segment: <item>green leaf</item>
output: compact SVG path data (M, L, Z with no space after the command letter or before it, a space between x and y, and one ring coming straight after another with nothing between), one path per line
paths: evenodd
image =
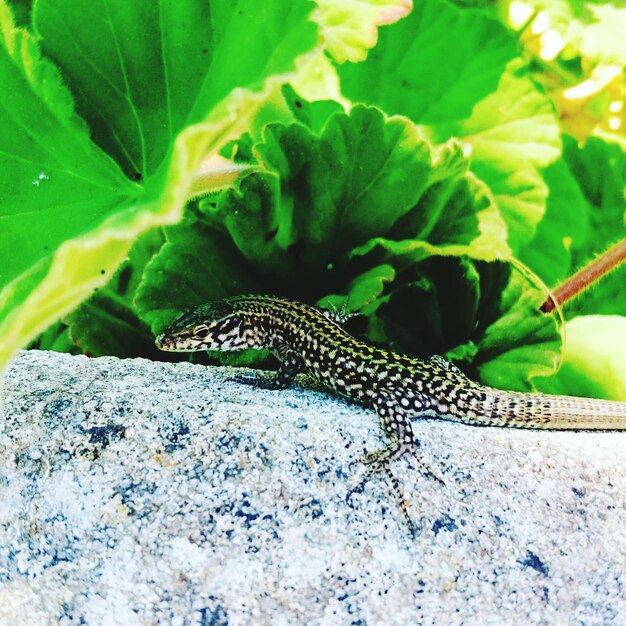
M147 327L141 324L137 316L131 308L121 300L116 299L109 293L96 293L65 319L72 340L84 353L93 356L116 355L122 357L135 357L158 358L159 354Z
M397 274L402 277L397 283L389 286L389 297L376 311L376 316L383 321L385 334L392 349L404 353L426 358L433 354L442 354L458 344L465 342L473 330L480 293L479 284L479 275L473 262L462 258L431 257L411 264L405 255L401 267L396 267ZM390 260L398 265L400 258Z
M551 287L571 275L614 243L626 237L626 203L624 197L626 186L626 154L620 147L597 138L591 138L581 148L570 136L564 139L564 160L547 169L544 174L550 193L546 215L540 224L535 238L521 252L521 258ZM565 305L566 316L597 313L626 315L626 295L623 288L626 280L626 265L622 265L612 273L602 278L594 287Z
M33 0L8 0L7 4L11 9L14 16L15 25L27 28L30 27Z
M330 270L340 268L352 248L364 244L380 233L396 239L416 238L425 249L425 255L444 248L451 254L475 253L490 258L508 255L504 226L483 185L467 172L468 162L454 143L434 150L408 120L399 117L387 118L377 109L357 106L348 114L336 114L329 119L319 136L299 124L267 126L263 141L253 148L262 171L250 174L240 182L239 189L225 193L220 199L216 210L243 255L260 270L268 280L278 281L292 295L317 299L327 293L305 291L313 282L332 290ZM303 283L303 275L312 279Z
M136 309L144 322L150 326L152 336L156 336L186 309L212 300L234 295L267 292L261 280L255 278L255 271L236 250L228 236L209 218L189 210L180 224L165 229L166 243L147 266L135 299ZM215 363L236 366L264 365L270 355L268 351L248 350L231 354L216 352L186 354L160 353L153 358L206 362L205 354Z
M351 247L366 240L375 233L387 230L416 202L426 184L431 167L430 147L418 136L411 122L399 118L388 120L379 110L356 107L349 115L337 114L328 121L320 137L299 124L267 126L263 143L256 144L254 150L263 171L251 174L242 180L238 190L225 193L220 200L217 210L237 246L248 260L259 267L265 275L302 285L302 272L322 273L328 264L340 259Z
M470 340L467 342L459 345L449 350L444 354L444 358L452 362L462 362L464 361L470 363L474 360L478 352L478 348L474 342Z
M260 87L263 78L290 68L295 54L312 49L315 38L315 28L304 20L314 6L307 2L271 2L261 6L252 0L205 2L194 0L130 3L124 0L94 0L77 12L74 0L38 0L34 17L35 26L42 39L42 50L60 66L75 95L77 111L91 126L93 139L117 161L132 179L144 179L161 165L178 133L186 126L202 121L210 110L237 86Z
M361 311L365 313L371 303L382 296L386 285L395 279L396 273L392 265L386 264L374 267L353 279L347 286L347 290L348 296L340 295L329 295L317 302L320 306L331 309L340 310L346 305L348 311Z
M626 238L626 152L618 145L606 142L598 138L590 138L580 149L571 141L564 156L570 168L590 206L589 211L590 229L572 240L572 270L578 269L616 242ZM568 317L593 314L614 315L626 315L626 264L622 264L575 300L566 305L565 312Z
M43 49L56 57L66 83L75 93L94 141L117 157L127 174L144 176L143 187L129 180L111 158L90 140L85 123L73 113L72 99L53 65L42 57L30 33L14 28L7 5L0 0L0 80L5 91L2 103L4 123L0 131L0 219L4 235L0 241L0 364L55 320L62 317L104 283L125 258L134 240L149 228L178 221L195 172L201 161L241 129L263 96L240 88L261 85L275 72L288 72L297 56L315 46L315 28L307 19L311 4L275 2L263 7L250 0L212 2L209 16L204 2L163 5L159 21L151 8L148 16L121 0L89 5L83 13L66 1L39 0L35 8L35 20ZM248 26L244 45L230 28ZM185 28L181 23L191 15L198 19ZM207 41L199 53L195 46L200 38ZM167 90L159 80L168 74ZM201 77L188 73L202 67ZM187 78L191 81L188 90L180 83ZM208 120L188 127L186 123Z
M148 327L141 322L134 309L133 301L146 265L163 244L164 240L161 230L154 230L147 233L134 244L128 256L108 283L97 291L77 308L64 318L72 340L83 352L92 356L114 355L126 358L140 357L149 358L164 358L156 348Z
M541 382L541 390L551 393L626 401L626 317L611 315L590 315L577 317L568 321L565 326L566 336L564 359L560 370L554 378Z
M599 138L591 137L580 149L573 140L568 141L564 155L566 161L581 190L591 207L589 211L590 229L579 233L573 242L574 264L581 264L599 252L603 247L626 237L626 152L618 145L609 143Z
M436 174L446 172L445 168L433 171L433 182L416 205L394 226L388 237L375 237L352 251L352 257L364 256L377 249L393 254L410 254L414 263L432 255L468 255L476 259L493 260L510 257L510 250L506 242L506 229L485 185L472 174L462 169L454 174L456 167L464 161L456 159L454 166L450 160L447 165L450 176L437 180Z
M560 132L553 105L547 97L539 91L528 75L526 68L517 60L508 66L500 81L497 90L476 105L470 117L457 123L437 126L433 131L433 137L442 142L450 136L458 137L470 146L473 172L489 185L509 230L509 243L515 252L533 237L537 225L544 215L548 191L540 172L560 155Z
M32 349L46 350L76 354L80 354L80 350L72 340L67 325L61 322L57 322L50 326L26 347Z
M547 189L539 171L557 158L560 152L559 127L551 101L540 92L519 59L515 59L515 46L501 25L475 10L463 10L440 0L426 0L418 5L410 17L382 31L380 43L363 63L338 67L343 92L352 99L381 106L386 112L406 115L417 123L431 125L426 131L434 142L443 143L453 136L462 139L472 160L471 170L489 186L509 230L509 242L514 251L532 238L536 226L545 211Z
M531 277L518 270L513 271L500 296L497 309L490 314L488 310L498 301L493 292L499 293L502 278L498 269L494 277L493 267L488 266L481 271L481 293L483 304L478 314L479 329L474 338L478 351L473 366L477 369L479 377L485 384L501 389L531 391L536 388L535 380L552 375L556 371L561 355L561 337L557 317L541 314L539 309L546 297L545 291L536 285Z
M590 207L577 182L564 160L560 160L543 170L542 174L549 190L545 215L538 225L534 239L520 249L518 257L525 263L549 286L554 286L572 272L572 242L586 240L590 234Z
M554 317L541 314L538 309L546 294L529 277L503 262L488 263L449 257L433 257L413 263L410 252L388 259L400 278L386 286L387 294L381 299L367 333L374 341L385 336L395 351L426 358L433 354L445 354L449 357L468 361L464 367L470 377L497 388L529 391L535 379L549 375L555 371L559 358L561 345L557 322Z
M494 90L506 65L516 54L516 45L501 25L478 11L460 9L444 0L423 0L416 3L410 15L396 24L380 29L379 44L369 54L366 60L357 64L344 64L338 68L343 93L353 101L381 106L388 114L402 114L421 124L445 123L468 117L475 103Z
M313 102L309 102L298 95L291 85L287 84L282 87L282 94L288 107L292 114L294 119L309 128L314 134L319 135L330 117L336 113L341 113L345 110L336 100L318 100Z

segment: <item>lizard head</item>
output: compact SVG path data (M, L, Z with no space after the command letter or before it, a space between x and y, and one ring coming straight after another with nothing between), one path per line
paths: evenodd
M234 302L224 299L186 310L164 331L157 337L155 343L159 349L167 351L186 352L211 350L220 351L233 351L257 347L259 329L255 328L245 314L238 310Z

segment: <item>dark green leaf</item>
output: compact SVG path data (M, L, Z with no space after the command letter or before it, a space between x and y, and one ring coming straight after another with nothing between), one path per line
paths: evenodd
M93 356L113 355L128 358L137 357L158 358L163 355L155 348L153 338L147 326L139 318L134 308L133 302L146 265L163 244L164 240L161 230L153 230L142 237L132 248L127 259L120 267L109 282L65 318L72 339L84 352Z
M97 292L65 319L73 341L85 353L91 356L115 355L122 357L137 357L156 358L160 356L147 326L143 325L135 314L123 300L115 299L111 293L101 293Z
M437 250L457 254L470 253L482 258L494 258L508 253L504 226L483 184L467 172L468 162L454 142L434 150L407 119L387 118L375 108L356 107L348 114L335 114L330 118L319 136L300 124L268 126L262 142L254 147L261 170L244 177L238 189L223 194L213 214L222 219L239 250L270 282L275 281L289 294L314 301L340 286L345 289L345 279L336 279L353 247L367 246L372 237L383 234L395 239L415 238L415 245L422 245L425 257Z
M254 271L237 251L227 235L219 230L205 218L188 211L182 224L165 229L166 243L147 266L135 300L141 317L149 326L154 336L159 333L185 309L212 300L228 296L263 291L263 284L253 280Z
M431 257L411 264L412 249L408 248L404 254L389 255L388 260L396 269L397 279L385 286L386 294L380 297L368 330L368 336L375 341L385 340L394 350L426 358L435 353L466 362L463 367L471 378L502 389L529 390L533 388L533 379L553 374L558 363L561 344L557 321L554 317L541 314L538 309L546 295L527 276L506 263L488 263L450 257Z

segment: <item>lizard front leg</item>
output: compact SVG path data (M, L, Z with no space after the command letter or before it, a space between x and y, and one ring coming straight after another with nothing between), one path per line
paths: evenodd
M300 354L291 348L284 340L279 340L272 346L271 350L276 357L281 361L274 383L276 387L283 388L287 386L292 382L296 375L304 370L304 361Z
M251 385L261 389L281 389L289 385L298 373L304 371L304 362L299 353L291 349L286 343L281 341L272 347L271 351L281 362L275 378L270 382L242 377L237 378L238 382Z
M304 370L304 362L300 354L293 350L288 349L284 352L281 358L283 359L277 373L275 381L275 386L282 388L287 386L292 382L296 375Z

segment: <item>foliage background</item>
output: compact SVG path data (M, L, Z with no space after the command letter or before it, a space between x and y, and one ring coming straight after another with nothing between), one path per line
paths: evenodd
M430 0L307 1L197 0L157 3L98 0L77 10L74 0L0 1L0 74L5 122L0 130L0 345L3 364L24 345L101 355L174 358L153 348L152 337L187 306L237 293L274 293L363 313L349 330L369 340L415 355L445 354L474 377L497 387L626 399L626 265L622 265L562 311L546 315L538 311L551 289L611 244L626 237L625 51L619 35L626 30L626 7L620 3L532 0L505 2Z

